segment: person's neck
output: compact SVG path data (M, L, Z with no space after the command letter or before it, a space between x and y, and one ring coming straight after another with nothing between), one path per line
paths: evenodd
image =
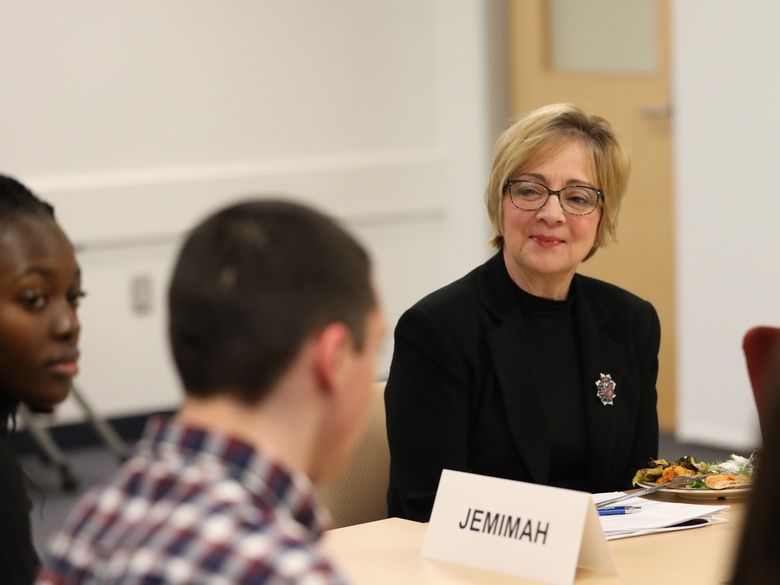
M552 300L565 300L568 296L569 291L575 272L574 270L563 273L541 274L530 274L519 267L508 261L505 252L504 255L504 263L511 279L516 285L524 291L534 296Z
M301 471L309 475L312 468L313 446L319 424L316 410L298 407L289 396L279 389L275 389L257 405L249 405L239 401L227 394L222 394L209 398L199 398L188 395L179 409L178 418L182 424L201 428L209 431L222 433L244 441L259 451L268 455L290 470Z

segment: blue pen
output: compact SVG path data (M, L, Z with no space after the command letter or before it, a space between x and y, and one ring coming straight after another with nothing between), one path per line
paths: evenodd
M641 506L616 506L618 507L613 507L597 509L599 516L604 516L619 515L635 513L641 511Z

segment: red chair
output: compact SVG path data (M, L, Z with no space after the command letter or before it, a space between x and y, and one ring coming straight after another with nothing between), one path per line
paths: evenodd
M761 430L763 437L766 424L767 410L769 403L766 385L773 368L780 357L780 327L757 326L748 330L744 336L742 345L746 360L748 372L758 413Z

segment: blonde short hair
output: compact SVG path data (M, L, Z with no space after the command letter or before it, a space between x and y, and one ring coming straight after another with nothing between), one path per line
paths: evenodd
M505 130L496 143L494 158L485 196L488 213L494 232L491 242L498 250L504 246L502 202L507 181L540 164L556 154L572 141L578 141L585 147L590 159L591 171L597 182L597 186L603 193L601 216L594 244L586 259L593 255L598 248L606 243L607 239L615 240L618 213L628 180L630 164L628 157L609 123L601 117L587 114L581 109L571 104L562 103L545 106L531 112L518 120Z

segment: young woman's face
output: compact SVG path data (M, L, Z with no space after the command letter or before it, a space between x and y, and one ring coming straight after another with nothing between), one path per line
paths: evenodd
M0 391L10 393L35 410L47 411L67 397L72 379L78 371L78 343L80 327L76 311L82 293L79 270L71 243L56 223L50 218L34 215L18 215L0 223Z

